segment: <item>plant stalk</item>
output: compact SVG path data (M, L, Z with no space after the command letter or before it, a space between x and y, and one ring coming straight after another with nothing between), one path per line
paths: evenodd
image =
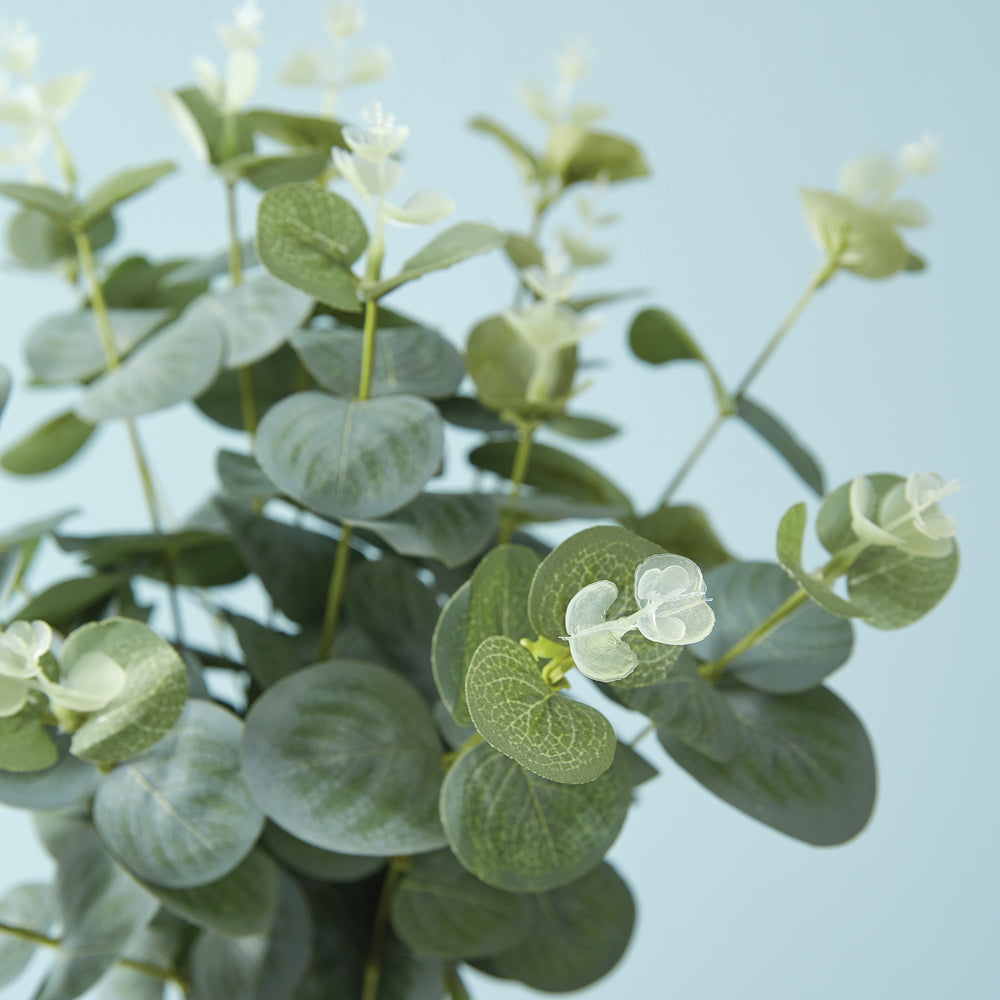
M511 485L507 498L512 500L518 496L528 470L533 442L533 435L537 427L536 423L532 421L519 421L517 425L518 429L518 440L511 471ZM517 527L517 515L509 511L502 518L498 544L507 544Z
M391 903L400 879L403 873L403 868L396 859L392 859L383 883L373 924L369 950L364 969L362 1000L377 1000L379 986L382 974L386 936Z

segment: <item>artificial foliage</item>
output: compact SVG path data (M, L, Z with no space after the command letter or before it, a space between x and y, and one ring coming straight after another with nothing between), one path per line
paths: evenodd
M803 190L804 216L821 254L812 280L740 382L731 389L683 322L659 304L638 309L621 343L652 367L688 362L706 372L718 413L648 511L586 458L588 443L616 435L615 423L582 408L592 308L609 299L576 291L587 270L607 260L614 188L649 173L639 146L603 126L604 109L573 100L585 62L573 49L559 57L559 86L523 90L547 137L535 148L490 117L470 123L515 167L529 205L530 225L451 221L453 204L439 191L407 191L401 151L409 132L376 102L355 123L339 117L339 92L385 73L386 54L354 45L360 13L340 4L326 10L330 49L295 53L281 78L322 92L318 115L253 107L261 13L250 1L220 30L227 64L196 63L197 83L160 95L184 138L214 176L230 218L229 246L218 258L122 256L115 246L118 222L135 196L154 198L176 167L169 160L130 168L82 191L58 123L84 87L86 74L40 78L37 41L22 24L0 33L0 123L8 128L9 253L20 266L70 283L78 305L30 330L23 347L32 385L76 387L75 402L17 441L5 438L0 463L10 476L38 476L68 463L108 424L124 422L150 521L147 531L78 535L66 510L6 528L0 539L0 802L35 811L39 836L57 864L54 885L22 885L0 897L0 984L16 979L39 946L53 951L37 1000L161 998L170 985L192 1000L460 1000L467 966L545 992L574 992L607 974L626 950L636 913L630 889L605 859L644 783L655 778L641 740L654 734L672 760L712 793L759 822L810 845L838 845L860 833L872 814L876 777L871 742L859 718L823 681L850 658L856 626L905 627L945 597L958 569L955 525L939 505L955 488L933 473L865 473L829 491L819 462L750 387L814 294L842 272L880 280L925 267L902 229L926 221L919 203L896 196L901 184L935 166L931 139L847 165L838 191ZM820 501L814 524L800 502L775 523L775 560L745 563L733 556L702 507L673 501L687 474L726 420L740 420L762 437ZM243 433L243 447L221 450L203 506L170 524L140 433L141 417L180 405L197 407L205 421ZM461 342L394 308L393 292L412 281L458 281L462 262L486 253L506 257L518 282L511 304L500 293ZM465 489L439 488L446 441L454 426L477 433ZM395 272L384 266L394 224L437 227ZM40 578L35 559L41 545L58 545L76 569L57 582ZM601 709L613 702L649 724L626 743ZM237 230L236 196L260 191L254 238ZM227 588L251 578L267 600L256 616ZM817 568L803 564L803 541L814 530L830 558ZM552 211L576 199L577 224L555 228ZM197 603L215 630L194 628L179 609ZM0 367L0 406L12 380Z

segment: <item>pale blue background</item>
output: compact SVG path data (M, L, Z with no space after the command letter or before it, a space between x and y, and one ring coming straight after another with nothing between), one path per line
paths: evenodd
M551 79L550 54L570 36L589 34L599 57L581 95L611 105L610 127L640 140L655 171L651 180L618 188L608 200L624 219L612 232L618 254L590 288L641 287L683 317L734 382L802 287L818 259L799 216L798 185L833 186L841 163L860 152L895 148L925 128L943 135L949 155L941 174L911 186L936 220L912 241L932 262L928 274L875 284L840 276L820 297L755 388L823 458L831 486L862 472L933 469L970 487L948 504L959 522L964 564L957 586L934 615L900 634L860 629L855 659L831 681L871 729L880 765L880 797L870 829L846 848L818 850L795 843L714 800L647 743L664 775L646 788L611 856L636 891L640 912L636 937L622 966L587 996L840 1000L844 997L977 1000L1000 995L995 946L998 911L995 707L1000 690L992 638L995 602L997 283L997 7L986 0L649 3L510 0L503 4L385 0L372 4L364 39L389 45L397 66L391 80L344 97L345 115L377 96L413 129L403 190L436 185L456 199L460 216L512 227L525 222L514 172L490 143L462 127L472 114L485 111L530 135L534 126L512 94L520 78ZM228 3L135 4L132 0L9 0L0 17L28 17L43 38L43 75L90 66L94 78L65 130L87 185L120 167L172 155L186 169L124 213L124 244L168 253L221 247L224 216L219 192L174 133L151 89L188 82L191 55L222 56L211 26L228 15ZM609 360L579 408L621 419L629 433L590 454L645 505L651 504L711 414L706 380L693 367L654 372L627 358L621 347L631 305L610 308L586 355ZM771 558L773 531L782 512L806 493L770 454L736 425L727 427L681 493L708 504L725 539L745 558ZM70 502L86 507L79 529L143 524L139 489L124 456L125 436L115 430L79 464L37 484L3 480L2 522L11 524ZM425 280L394 301L439 322L459 343L473 319L505 305L513 283L498 256ZM140 423L174 509L182 517L209 488L215 444L180 410ZM307 95L270 83L285 53L319 34L319 5L295 0L269 10L261 103L309 102ZM11 360L29 324L70 301L52 281L0 272L4 360ZM48 871L22 814L1 810L3 886ZM17 391L0 426L2 442L55 409L54 401ZM524 997L526 991L470 976L477 999ZM424 234L397 233L395 260L413 249ZM638 731L639 717L627 717L622 732ZM27 996L23 982L0 996Z

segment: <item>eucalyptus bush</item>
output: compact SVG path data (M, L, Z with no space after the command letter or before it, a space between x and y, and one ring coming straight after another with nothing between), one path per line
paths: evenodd
M599 125L605 109L573 100L586 61L576 48L560 56L556 89L525 88L524 99L547 133L536 149L487 116L471 121L516 167L532 217L527 230L465 221L440 229L392 274L383 266L394 223L430 226L454 211L443 193L407 190L400 155L409 131L376 103L351 125L334 116L342 90L385 73L385 53L355 46L361 15L341 4L327 10L328 50L294 53L282 79L323 92L319 116L252 107L262 15L250 0L220 32L227 65L196 62L197 84L161 95L180 132L217 179L229 213L229 247L219 258L154 259L116 252L116 217L176 167L167 161L126 169L83 193L58 123L82 90L86 74L37 78L38 41L20 24L0 33L0 121L13 139L1 151L28 179L0 182L0 193L15 204L7 239L16 264L70 282L79 304L31 329L24 347L31 385L77 387L72 406L4 449L0 463L12 476L39 476L70 461L105 424L124 421L151 523L145 533L71 534L65 510L0 535L0 801L34 811L39 836L58 866L55 885L21 885L0 898L0 984L17 977L38 945L55 948L38 999L162 997L168 983L199 1000L462 999L464 965L544 991L576 991L608 973L626 949L635 916L631 892L605 859L642 784L656 776L640 744L653 732L671 758L709 791L760 822L810 845L842 844L863 829L874 805L875 769L870 740L855 713L822 682L851 656L854 619L888 630L915 622L945 596L958 568L954 523L938 506L955 488L934 474L862 474L828 492L819 463L749 388L812 297L842 271L877 280L925 267L901 232L926 220L918 202L895 197L905 180L933 169L938 151L926 136L895 157L861 159L843 169L839 191L803 190L804 215L821 254L812 280L741 381L730 389L682 321L660 306L641 309L626 334L631 351L650 366L692 360L708 374L718 414L648 512L579 453L617 427L576 407L593 307L618 296L578 294L578 280L609 256L602 240L614 187L648 174L638 146ZM821 499L813 528L830 558L815 570L803 565L806 503L795 504L776 524L775 562L742 562L731 555L701 507L673 501L690 468L728 419L744 421ZM242 450L221 450L207 501L180 524L169 523L137 425L142 415L190 402L211 423L243 432ZM461 352L430 324L391 308L394 290L484 253L505 254L517 279L513 303L489 302ZM478 488L436 490L449 426L481 435L468 457ZM76 562L67 580L36 583L35 554L48 539ZM262 190L253 242L237 232L237 191ZM649 722L626 744L600 707L611 702ZM268 604L257 616L226 588L251 578ZM42 166L50 148L62 179L50 185ZM552 221L575 193L575 222Z

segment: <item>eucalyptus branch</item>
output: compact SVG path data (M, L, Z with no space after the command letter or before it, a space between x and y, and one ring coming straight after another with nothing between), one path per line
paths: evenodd
M449 1000L471 1000L470 996L460 978L455 967L450 967L445 970L444 977L444 984L449 996Z
M519 419L517 423L518 433L518 441L511 472L511 485L507 498L512 500L518 496L529 466L534 433L537 428L537 422ZM509 510L502 518L499 540L499 544L507 544L517 527L517 516Z
M377 1000L382 973L386 938L391 903L400 879L405 869L404 865L399 859L393 858L390 862L382 887L374 919L368 955L365 963L362 996L362 1000Z

